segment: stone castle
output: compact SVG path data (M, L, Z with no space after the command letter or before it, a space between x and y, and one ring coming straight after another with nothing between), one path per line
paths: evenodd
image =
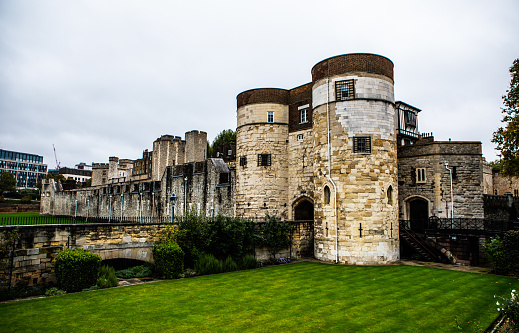
M169 198L174 194L178 199L175 212L194 209L207 215L221 214L254 219L264 218L266 213L277 216L284 220L314 220L314 256L319 260L350 264L383 264L398 261L400 253L399 219L414 219L431 217L484 217L483 195L495 193L495 176L482 157L480 142L438 142L430 135L421 135L418 130L418 115L421 110L403 102L395 101L394 90L393 63L387 57L371 54L346 54L322 60L311 69L312 81L292 89L261 88L241 92L237 97L236 163L226 163L220 158L206 159L206 132L194 131L186 133L186 140L167 135L155 140L152 152L144 151L143 158L135 161L110 158L109 164L93 164L92 188L64 191L52 181L45 182L42 191L41 214L95 216L169 216L171 209Z

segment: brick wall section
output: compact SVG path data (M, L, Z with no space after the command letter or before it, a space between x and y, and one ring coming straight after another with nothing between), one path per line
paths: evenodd
M300 131L298 130L310 129L312 126L312 83L309 83L290 90L289 121L289 132ZM308 123L300 123L300 112L299 107L303 106L308 104L308 114L307 112L308 119Z
M483 162L480 142L427 142L423 144L418 143L411 146L403 146L398 148L399 188L400 218L409 219L409 200L418 197L427 199L429 203L429 216L447 217L447 204L450 208L450 176L444 165L446 160L450 167L456 167L456 177L453 181L454 209L455 217L480 218L484 217L483 206ZM426 168L426 183L416 183L416 168Z
M312 69L312 81L315 82L327 76L351 72L360 72L378 74L383 75L393 80L393 62L387 58L373 54L365 54L359 53L357 54L348 54L332 57L324 60L315 65Z
M254 89L242 92L237 97L237 108L250 104L265 103L271 103L288 105L290 98L290 93L288 90L275 88L260 88L258 89Z

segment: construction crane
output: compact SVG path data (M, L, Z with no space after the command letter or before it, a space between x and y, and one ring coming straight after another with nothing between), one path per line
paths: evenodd
M59 170L60 168L60 163L57 158L57 155L56 150L54 144L53 145L54 152L56 163L56 170Z

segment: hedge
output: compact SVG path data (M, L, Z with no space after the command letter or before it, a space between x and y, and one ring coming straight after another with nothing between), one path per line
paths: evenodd
M69 249L59 252L55 259L55 269L57 281L60 288L68 292L80 291L83 289L91 287L97 283L98 276L101 263L101 257L95 254L76 247L75 249Z

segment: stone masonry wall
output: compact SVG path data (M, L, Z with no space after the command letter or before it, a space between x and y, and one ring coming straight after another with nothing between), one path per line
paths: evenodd
M448 162L449 168L455 167L457 171L453 175L454 217L477 218L482 218L484 214L483 209L483 162L481 154L481 142L431 142L423 144L419 143L411 146L405 146L399 147L398 155L399 177L399 189L400 219L409 219L409 201L418 197L429 201L429 216L447 217L447 205L450 209L450 175L443 162ZM426 178L424 183L417 182L416 173L416 168L426 168Z
M1 227L2 230L16 228L21 238L16 244L13 263L14 263L12 285L23 284L31 285L56 282L54 267L54 260L58 252L66 248L83 248L100 255L103 260L119 258L132 259L147 261L153 261L151 249L157 239L157 234L162 226L155 224L138 225L112 224L95 225L60 225Z

